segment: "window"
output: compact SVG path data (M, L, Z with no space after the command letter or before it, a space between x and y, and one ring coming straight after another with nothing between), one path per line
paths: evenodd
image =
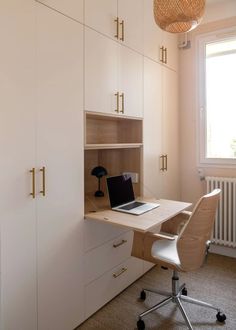
M200 59L200 77L199 81L200 95L200 162L212 164L236 164L236 32L228 35L221 33L222 37L214 35L199 40Z

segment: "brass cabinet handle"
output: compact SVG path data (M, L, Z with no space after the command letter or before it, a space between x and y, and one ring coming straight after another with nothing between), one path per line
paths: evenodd
M122 239L122 241L120 243L114 244L113 245L114 248L116 248L128 242L127 241L127 240Z
M118 92L114 94L116 97L116 107L115 112L119 113L119 96L120 98L119 92Z
M164 157L165 161L165 168L164 168L167 172L167 153Z
M164 46L160 47L160 62L164 63L164 47L162 47Z
M45 169L44 165L41 169L40 167L40 172L42 172L42 190L40 192L44 197L46 193L45 182Z
M121 97L122 104L121 111L120 112L124 114L124 93L121 93L120 97Z
M160 170L163 171L164 171L165 167L164 169L164 155L161 155L160 158L161 162L161 166Z
M118 277L126 271L127 271L128 268L124 267L122 269L116 273L113 273L113 277L116 278Z
M32 192L30 194L34 200L35 196L35 168L33 168L29 171L32 175Z
M124 20L123 20L119 23L121 26L121 36L120 40L123 41L124 41Z
M114 20L116 23L116 34L113 36L118 39L119 37L119 26L120 22L119 24L119 18L118 17Z
M164 63L167 64L167 48L164 48Z

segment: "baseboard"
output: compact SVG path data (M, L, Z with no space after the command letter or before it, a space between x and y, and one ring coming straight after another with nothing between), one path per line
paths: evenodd
M210 248L210 252L226 256L236 258L236 248L226 247L214 244L211 244Z

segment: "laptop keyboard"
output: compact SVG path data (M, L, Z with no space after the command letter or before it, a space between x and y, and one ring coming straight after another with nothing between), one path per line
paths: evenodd
M119 209L130 210L137 207L144 205L146 203L138 202L135 202L131 203L125 206L120 207Z

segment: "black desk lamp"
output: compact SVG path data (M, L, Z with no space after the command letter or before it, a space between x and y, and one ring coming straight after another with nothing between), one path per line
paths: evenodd
M101 166L96 166L98 167L93 168L92 172L91 170L91 175L96 176L98 179L98 189L95 193L94 196L99 197L103 197L104 195L103 191L100 190L100 179L104 176L108 174L106 169L105 168Z

